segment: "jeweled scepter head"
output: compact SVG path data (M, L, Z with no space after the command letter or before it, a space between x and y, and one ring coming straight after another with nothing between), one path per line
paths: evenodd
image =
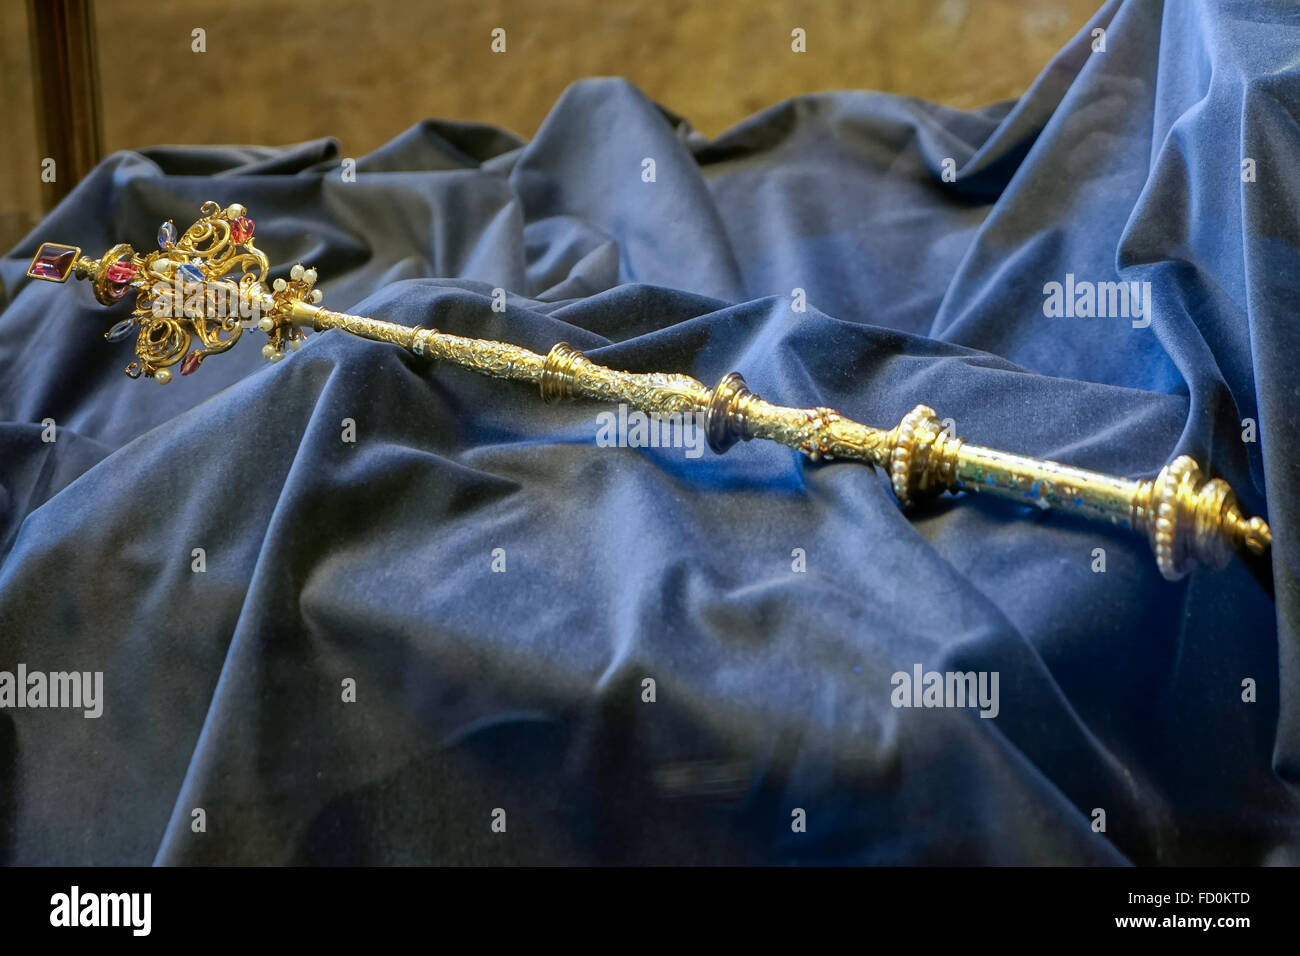
M91 280L97 301L113 307L135 292L134 310L104 333L111 343L135 337L135 359L124 369L131 378L146 377L166 385L172 378L171 368L179 363L182 376L196 371L207 356L229 350L247 329L256 327L270 336L262 355L275 362L301 345L305 332L287 319L296 303L319 303L322 294L314 288L316 271L294 265L289 280L277 279L270 290L265 285L269 264L266 255L254 245L254 222L241 204L222 207L210 200L201 206L201 217L180 234L172 221L163 222L157 233L157 249L141 254L127 244L116 245L98 258L82 257L80 248L51 242L41 245L26 274L33 278L63 283L71 276Z

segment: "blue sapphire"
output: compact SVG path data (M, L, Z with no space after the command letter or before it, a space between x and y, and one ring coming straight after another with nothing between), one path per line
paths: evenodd
M182 278L189 282L196 283L205 283L205 275L199 267L191 263L184 263L178 267L177 272Z
M127 318L116 323L105 335L106 339L111 342L117 342L129 337L137 330L133 319Z
M166 249L171 246L174 246L177 241L178 236L176 228L173 221L169 220L162 223L158 230L157 239L160 249Z

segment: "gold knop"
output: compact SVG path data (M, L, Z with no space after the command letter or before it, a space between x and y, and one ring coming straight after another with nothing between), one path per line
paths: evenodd
M1134 528L1148 535L1161 573L1166 579L1177 580L1200 565L1221 570L1237 551L1261 556L1271 546L1271 531L1260 517L1246 518L1229 483L1217 478L1206 480L1194 458L1184 455L1173 460L1153 479L1139 482L1133 499L1132 522Z
M906 414L890 435L891 449L888 468L891 487L901 506L906 509L923 497L934 495L946 490L954 490L958 458L963 441L950 435L931 407L918 405Z

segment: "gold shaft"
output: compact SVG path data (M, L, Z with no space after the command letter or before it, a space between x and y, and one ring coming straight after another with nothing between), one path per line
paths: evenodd
M1148 537L1163 576L1176 581L1199 564L1222 568L1236 551L1260 555L1272 544L1268 526L1261 518L1246 518L1226 481L1205 478L1193 459L1181 455L1150 480L1133 480L972 445L946 431L932 409L918 405L893 429L881 430L844 418L830 408L799 409L770 404L749 391L740 375L732 372L711 389L690 376L668 373L632 373L603 367L561 342L545 356L508 343L465 337L334 311L300 301L292 304L288 321L322 331L335 328L373 340L397 345L424 357L450 362L489 376L537 384L545 402L580 397L623 403L651 414L702 413L710 448L721 454L738 441L762 437L802 451L813 459L854 459L885 469L902 507L946 490L989 494L1131 528Z

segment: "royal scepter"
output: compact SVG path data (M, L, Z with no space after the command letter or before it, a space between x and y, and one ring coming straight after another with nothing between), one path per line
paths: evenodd
M60 283L73 276L91 281L97 301L112 306L136 292L135 310L104 333L109 342L135 338L135 356L125 373L167 385L178 362L182 376L196 371L207 357L230 349L246 330L259 329L269 337L261 353L273 363L301 345L306 330L338 329L495 377L537 384L544 402L580 397L624 403L652 415L701 415L709 447L720 455L741 439L766 438L797 449L813 459L852 459L884 469L902 508L943 491L978 492L1126 526L1148 537L1163 577L1175 581L1200 564L1222 569L1236 551L1262 556L1272 544L1268 525L1259 517L1246 517L1227 482L1205 476L1191 456L1178 456L1151 479L1127 479L969 444L947 431L932 408L918 404L893 429L883 430L857 423L826 407L802 409L772 405L751 392L738 372L728 374L712 389L692 377L673 373L632 373L603 367L563 342L544 355L504 342L465 337L324 309L315 271L298 264L267 288L268 259L253 243L254 223L240 204L223 207L212 201L202 204L200 218L180 235L170 220L158 230L158 249L142 254L122 243L93 259L76 247L46 242L40 247L26 275Z

